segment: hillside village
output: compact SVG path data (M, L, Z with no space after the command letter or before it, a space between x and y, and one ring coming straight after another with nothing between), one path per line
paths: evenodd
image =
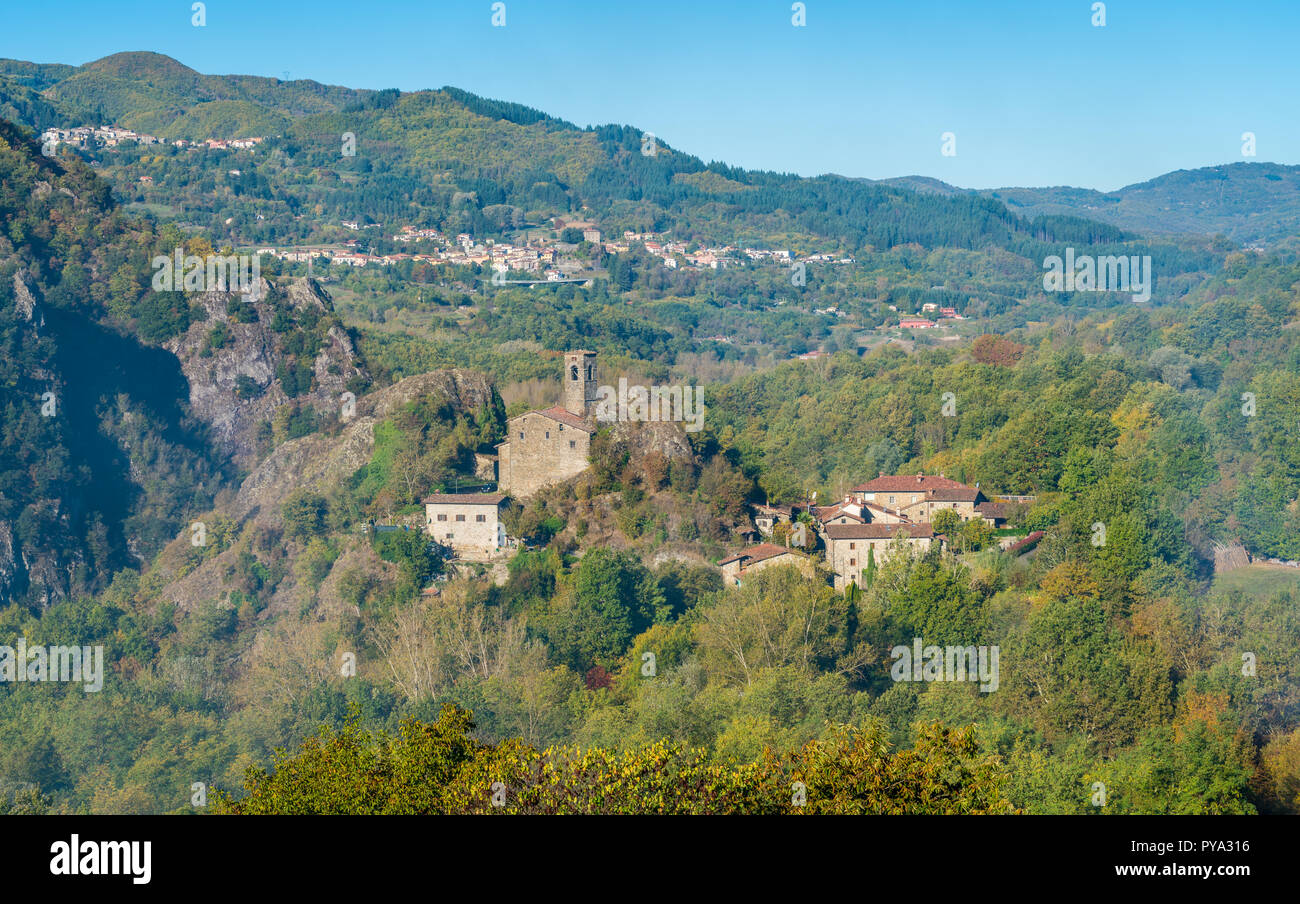
M620 240L606 237L593 221L556 217L551 220L557 240L529 236L515 241L476 240L469 234L446 235L438 229L404 224L387 237L396 244L427 246L428 250L379 254L358 250L359 241L330 244L258 247L256 253L292 262L329 261L352 267L389 266L406 260L434 265L490 267L495 272L541 273L546 281L566 280L591 267L589 261L573 253L576 243L585 242L595 254L625 254L638 244L665 268L725 269L742 262L763 262L781 264L853 264L854 257L821 252L798 256L787 250L726 245L705 247L671 238L667 233L624 231ZM166 140L117 125L47 128L41 135L42 146L52 155L61 144L88 151L133 143L142 146L167 145L191 151L201 149L229 151L241 150L253 152L268 138L262 136L227 139ZM354 232L383 229L383 224L343 220L337 225ZM558 242L559 237L567 232L578 241ZM145 175L140 181L151 185L153 178ZM229 174L240 175L237 168Z
M486 239L477 242L471 234L446 235L436 229L405 225L388 237L395 243L411 246L428 246L428 250L379 254L356 250L361 241L349 240L340 248L326 244L285 247L268 246L256 248L257 253L292 262L307 262L320 259L355 267L395 265L404 261L422 262L433 265L490 267L495 272L541 273L549 281L557 281L591 271L591 261L575 253L578 242L560 240L564 233L574 230L572 237L589 246L590 254L625 255L638 245L667 269L725 270L740 263L753 262L790 266L794 264L852 264L854 258L823 253L795 256L787 249L767 249L727 245L701 247L660 234L625 231L620 241L605 238L596 226L585 221L567 221L558 217L553 219L555 238L528 237L511 242ZM345 229L356 231L382 228L382 224L364 224L347 220L339 224Z
M1006 525L1011 506L1034 502L1033 497L988 497L977 483L974 487L943 475L881 475L851 488L840 501L825 506L750 504L752 528L738 532L737 541L759 540L718 562L726 583L739 586L747 575L775 565L795 565L809 576L826 572L835 590L841 592L870 583L873 572L901 547L923 552L954 540L934 524L982 523L991 532ZM519 414L507 421L507 436L480 475L495 477L496 492L438 493L424 497L425 530L433 540L464 562L498 562L522 546L519 539L507 535L502 512L510 499L528 500L545 488L576 477L588 469L592 438L598 432L594 409L597 396L596 352L580 350L565 353L563 404ZM1020 533L999 538L1000 547L1029 552L1036 538Z
M41 145L50 150L62 144L85 149L93 149L99 147L116 147L126 142L132 142L145 146L161 144L169 144L178 148L224 150L234 149L251 150L264 141L264 137L195 140L179 139L169 141L118 126L81 126L67 129L50 128L41 133Z

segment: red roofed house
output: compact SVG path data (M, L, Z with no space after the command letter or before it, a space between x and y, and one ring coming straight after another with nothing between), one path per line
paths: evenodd
M972 487L940 475L883 475L851 489L851 498L869 507L873 505L899 513L914 522L930 522L936 511L946 508L954 509L965 519L984 514L977 508L985 499L978 486Z
M811 511L815 521L821 525L859 523L865 523L871 519L868 513L863 512L863 506L847 498L844 502L828 506L814 506Z
M764 543L749 547L732 556L722 560L719 564L722 571L725 584L739 586L745 575L773 565L794 564L810 578L815 573L807 556L796 550L770 543Z

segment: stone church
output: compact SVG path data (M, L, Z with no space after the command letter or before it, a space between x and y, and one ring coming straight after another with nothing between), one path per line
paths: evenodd
M596 379L596 352L579 350L566 353L565 361L563 405L524 413L508 420L507 439L498 445L498 491L516 498L527 498L546 486L577 475L587 469L591 439L595 432L593 410L598 394Z

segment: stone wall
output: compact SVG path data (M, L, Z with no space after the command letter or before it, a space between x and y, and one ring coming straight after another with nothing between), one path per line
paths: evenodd
M561 423L539 412L529 412L509 420L507 441L498 446L499 490L517 498L527 498L545 486L576 476L587 469L591 437L586 431Z
M438 542L451 547L458 554L489 554L499 549L499 509L496 504L426 503L426 530Z
M861 582L861 575L869 560L869 550L874 550L874 562L878 568L891 555L893 538L864 538L854 539L827 540L827 559L834 573L834 588L842 593L853 580ZM908 537L906 541L914 550L925 552L931 547L932 537Z

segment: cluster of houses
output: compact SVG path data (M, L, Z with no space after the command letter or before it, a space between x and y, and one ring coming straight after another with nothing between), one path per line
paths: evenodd
M115 147L125 141L134 141L142 145L150 145L164 143L154 136L137 133L131 130L114 126L94 127L89 125L68 129L50 128L43 131L41 137L42 144L49 147L66 144L88 149L96 147Z
M907 315L900 318L899 327L903 329L932 329L967 319L959 314L954 307L942 307L936 303L928 302L922 305L920 316ZM897 306L889 305L891 311L897 312ZM924 315L938 315L933 320Z
M41 141L44 146L54 147L60 144L66 144L88 149L99 147L115 147L124 142L131 141L141 145L165 144L170 143L154 136L115 126L83 126L69 129L49 128L42 133ZM263 136L237 139L211 139L193 142L181 138L170 142L174 147L196 149L202 147L221 150L232 149L251 149L263 141Z
M932 527L939 511L954 511L962 520L979 519L996 528L1006 523L1011 505L1032 501L1032 497L987 498L980 488L940 475L882 475L850 489L839 502L822 506L752 505L754 530L746 532L751 538L767 538L719 562L725 581L738 586L747 574L775 565L793 564L811 577L817 570L809 551L821 543L835 589L842 592L862 583L864 573L884 563L899 545L923 551L946 539ZM591 438L597 432L592 409L597 396L596 353L582 350L565 353L563 404L510 417L505 440L497 446L497 456L482 456L480 477L496 477L496 493L433 494L425 498L425 531L462 560L489 562L509 554L520 542L508 535L502 520L503 507L511 496L526 499L546 486L574 477L587 469Z
M775 565L794 565L811 577L817 571L809 552L820 540L835 589L842 592L864 583L863 574L885 562L900 545L924 552L945 539L932 525L939 511L953 511L964 521L978 518L995 528L1005 525L1012 504L1032 502L1032 497L987 498L980 488L942 475L883 475L851 488L840 501L824 506L751 505L754 529L746 534L767 539L719 562L725 581L738 586L747 574ZM497 456L483 456L484 477L496 476L497 493L435 494L425 497L425 528L430 537L466 561L493 561L519 546L517 540L508 536L500 515L508 497L528 498L544 487L579 475L587 468L591 440L596 431L593 408L597 395L596 353L579 349L565 354L562 405L522 413L508 420L506 439L497 446ZM1033 544L1034 537L1019 542Z
M470 234L459 234L453 239L434 228L419 228L407 225L390 237L394 242L406 245L428 245L430 249L410 253L402 252L380 255L360 252L350 248L341 250L326 245L257 249L259 253L290 261L306 262L319 258L356 267L392 265L404 261L422 261L433 265L482 266L497 272L541 273L548 282L574 277L589 266L551 241L536 237L519 242L475 241ZM687 265L700 269L723 269L744 259L788 265L797 260L806 263L853 263L853 258L839 258L830 254L815 254L796 259L788 250L737 248L729 245L688 250L690 243L670 240L661 234L625 231L621 241L603 240L601 232L593 223L581 220L567 220L556 217L552 221L557 233L570 229L579 230L586 241L608 254L626 254L637 242L671 270ZM821 312L843 317L844 313L833 307ZM344 226L355 231L360 224L345 221Z
M757 262L771 262L787 265L797 260L806 263L853 263L853 258L820 253L796 259L788 249L763 249L746 247L738 248L730 245L700 248L690 252L690 243L671 240L662 234L624 231L622 241L605 241L602 246L607 253L625 253L636 243L642 244L648 253L660 259L666 268L675 269L684 264L700 269L725 269L742 257ZM596 231L597 242L600 234Z
M520 245L490 240L477 244L469 234L458 235L453 243L435 229L418 229L407 226L392 237L394 241L407 244L428 243L435 246L426 252L409 253L403 252L379 255L355 250L356 241L346 243L342 249L329 246L302 246L287 248L266 247L257 249L257 253L289 261L304 262L320 259L355 267L376 266L389 266L405 261L425 262L433 265L486 266L498 272L515 271L543 274L547 280L556 281L580 269L582 265L575 261L562 261L559 251L544 241L535 239ZM355 228L357 224L343 223L344 227Z
M780 523L789 523L794 533L786 532L791 542L785 547L768 541L749 547L719 563L728 582L739 585L748 572L779 564L795 564L806 570L811 569L809 557L801 548L814 546L807 525L824 546L826 564L832 573L835 590L843 591L862 582L863 573L884 563L898 542L922 552L945 539L934 531L932 522L938 510L953 510L964 520L979 518L995 528L1006 524L1009 503L988 500L977 485L973 487L941 475L883 475L852 488L841 501L829 506L783 506L757 505L752 507L757 534L772 537ZM806 512L810 517L801 523L795 521Z
M794 565L811 578L817 571L806 549L815 546L814 535L821 540L834 588L842 593L854 585L863 585L864 572L885 562L900 543L922 553L946 539L932 528L936 512L946 509L955 511L963 520L978 518L997 528L1006 523L1008 503L988 500L978 486L973 487L940 475L883 475L853 488L842 501L828 506L751 506L757 533L772 538L782 522L800 530L786 530L786 545L766 541L750 546L719 562L725 581L738 586L748 574L776 565ZM508 536L500 516L509 493L500 491L494 493L434 494L424 499L427 532L433 539L467 561L490 561L515 549L519 541ZM590 438L589 427L569 411L558 408L528 413L512 420L511 428L523 439L526 431L538 433L538 451L544 454L550 445L563 445L562 431L567 422L574 437ZM566 472L571 476L581 455L565 446ZM542 485L530 470L528 485L517 488L520 495L529 495ZM805 512L811 516L810 521L796 521Z

